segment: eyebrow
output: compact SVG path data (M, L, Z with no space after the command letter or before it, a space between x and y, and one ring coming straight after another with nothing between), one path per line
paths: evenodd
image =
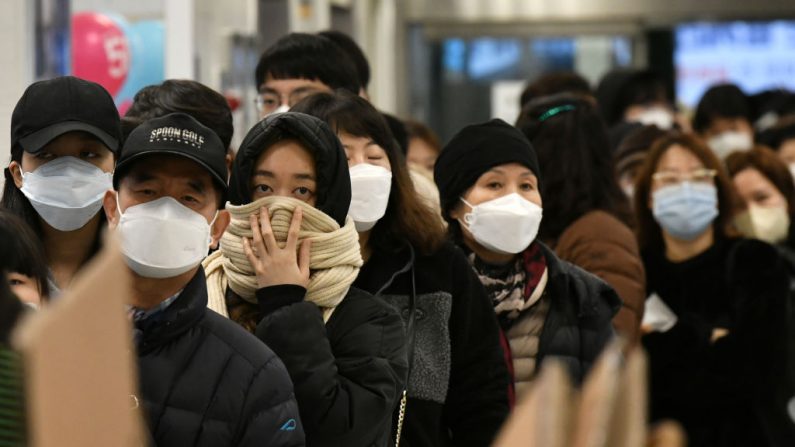
M258 170L254 172L253 178L260 176L268 178L274 178L276 177L274 173L266 170ZM315 180L314 176L308 173L296 173L298 174L293 174L293 178L301 180Z
M198 180L189 180L188 182L188 186L196 192L200 194L204 194L206 191L206 187L204 183Z

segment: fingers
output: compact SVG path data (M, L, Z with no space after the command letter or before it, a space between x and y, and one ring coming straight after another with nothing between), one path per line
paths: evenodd
M257 257L254 253L251 247L251 243L249 242L249 238L242 238L243 243L243 247L245 255L252 266L256 266L258 261Z
M285 249L291 252L295 252L297 248L298 241L302 219L302 212L303 212L301 207L296 207L293 213L290 225L288 232L286 244Z
M310 266L311 244L311 240L307 239L301 243L300 250L298 256L298 263L299 269L301 273L304 278L309 278L310 271L309 264Z
M262 207L260 211L259 222L259 226L264 246L268 251L269 253L279 249L279 247L275 239L271 225L269 213L267 207ZM251 227L253 231L257 226L253 222Z

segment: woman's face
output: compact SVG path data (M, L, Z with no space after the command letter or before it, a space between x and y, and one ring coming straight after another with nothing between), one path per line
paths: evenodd
M344 148L349 168L362 163L367 163L384 168L391 171L391 165L385 149L380 146L368 137L355 136L345 132L340 132L338 136Z
M20 162L12 161L9 166L17 187L21 188L23 183L21 173L33 172L39 167L59 157L71 156L92 164L108 174L114 171L114 160L113 153L99 140L86 132L68 132L47 143L36 155L24 151Z
M768 208L781 207L787 207L787 201L783 194L776 188L774 184L757 169L749 167L740 171L734 176L733 181L736 188L743 201L747 205L755 205Z
M487 171L478 178L473 186L463 195L463 199L468 203L473 206L511 194L516 193L525 199L541 207L542 201L539 189L538 180L535 174L527 167L518 163L510 163L497 166ZM459 201L459 204L451 210L451 218L460 219L472 209L464 203Z
M16 272L9 272L7 275L9 285L13 293L24 303L32 305L37 308L41 307L43 300L36 280L24 274Z
M651 185L651 191L652 193L664 187L677 185L685 181L715 185L714 172L707 169L701 160L690 150L678 144L674 144L661 156L658 162ZM649 200L651 208L651 194Z
M414 165L419 166L433 172L434 166L439 154L433 147L433 146L423 139L418 137L412 137L409 141L409 145L407 153L407 162Z
M783 161L789 165L795 164L795 138L791 138L782 142L778 150L778 154Z
M271 146L260 155L256 161L251 180L251 189L252 199L255 201L261 198L272 196L291 197L302 201L312 206L316 205L317 177L314 159L308 150L296 140L289 139L280 141Z

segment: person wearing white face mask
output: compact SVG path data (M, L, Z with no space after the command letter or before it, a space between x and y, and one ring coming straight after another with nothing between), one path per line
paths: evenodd
M152 438L157 445L203 444L223 446L258 445L304 446L304 437L291 382L284 366L270 349L235 324L207 308L208 298L205 275L200 263L218 242L230 220L228 212L221 209L227 190L226 149L216 134L186 114L174 113L141 123L131 132L124 145L113 177L114 191L108 191L103 198L103 206L111 228L121 240L122 253L132 273L132 299L128 311L133 324L140 379L140 400L147 413Z
M603 348L614 336L611 320L622 304L614 290L598 278L558 258L553 251L536 239L544 214L540 186L542 175L534 148L519 130L500 120L493 120L485 123L467 126L456 134L442 151L435 168L435 179L440 190L443 209L452 237L468 254L468 258L490 298L495 312L509 340L518 399L527 392L545 358L553 356L564 360L574 382L580 383Z
M445 239L445 231L437 215L415 191L400 149L381 114L364 99L347 93L313 95L296 105L292 110L316 116L334 128L345 150L351 179L352 198L349 214L356 223L364 263L354 285L384 299L402 315L408 331L409 367L406 408L401 444L416 446L457 445L489 445L509 412L509 377L500 347L500 332L484 291L460 250Z
M701 140L692 135L673 134L663 137L654 144L639 175L635 199L639 241L647 274L649 295L664 304L676 317L668 327L644 327L643 345L650 356L650 415L652 420L675 419L685 427L690 445L791 445L795 438L795 424L788 422L782 397L795 394L792 336L787 333L793 325L787 265L772 246L759 241L739 238L732 225L737 205L734 189L719 160Z
M98 251L100 244L99 236L105 226L105 219L100 211L104 193L112 188L111 179L115 155L121 138L118 112L110 95L99 84L68 76L37 82L30 85L18 102L12 115L11 137L11 162L6 170L2 206L22 218L43 242L50 271L49 286L52 298L58 297L59 289L68 287L75 274Z
M748 151L753 147L754 141L753 128L751 124L751 107L745 94L736 86L732 84L722 84L711 87L704 93L697 106L693 121L693 128L706 142L719 159L724 160L734 151Z

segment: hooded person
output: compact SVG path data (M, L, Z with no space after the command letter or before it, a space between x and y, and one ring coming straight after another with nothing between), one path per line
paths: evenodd
M549 357L557 357L565 363L574 382L581 383L602 349L614 336L611 320L620 307L620 301L614 290L598 278L559 258L541 242L536 239L543 213L540 183L542 178L536 153L530 143L519 130L500 120L467 126L457 133L442 151L435 166L434 177L440 191L444 215L453 238L467 254L470 263L485 287L501 325L508 338L513 361L517 398L526 393L542 363Z
M288 112L266 118L251 128L240 147L231 176L228 209L233 221L221 240L220 250L205 260L211 308L239 323L274 350L286 365L294 383L308 445L387 445L392 427L392 416L404 387L407 365L403 325L399 314L382 300L352 286L362 264L354 221L347 216L351 201L351 184L344 152L339 140L324 122L304 114Z

